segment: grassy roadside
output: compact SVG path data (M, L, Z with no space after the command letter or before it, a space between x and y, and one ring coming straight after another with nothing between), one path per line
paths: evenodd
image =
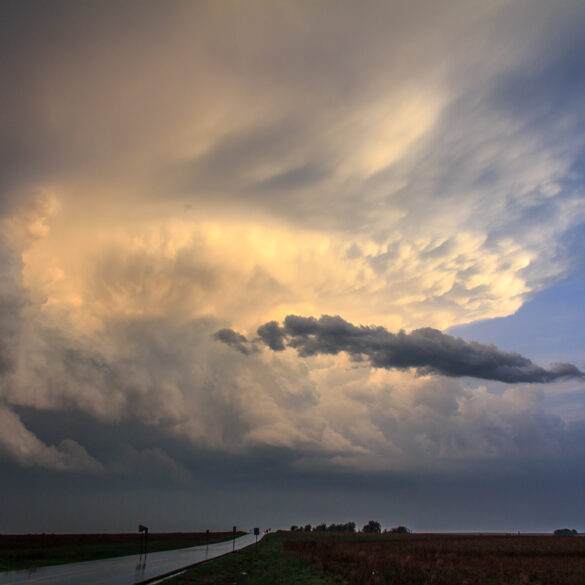
M21 535L0 535L0 571L25 569L52 565L101 559L140 553L140 536L136 534L43 534ZM154 552L203 545L207 542L207 533L151 533L148 539L148 552ZM232 532L214 532L209 534L209 543L219 542L232 539Z
M285 537L279 534L270 534L258 543L257 549L254 544L234 554L227 555L197 566L183 574L166 581L164 585L309 585L334 585L339 582L318 570L310 568L283 552L283 543Z

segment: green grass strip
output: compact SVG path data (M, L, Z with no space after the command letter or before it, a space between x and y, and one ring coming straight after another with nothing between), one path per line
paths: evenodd
M339 582L317 570L309 568L297 560L285 554L282 549L283 537L277 534L270 534L260 541L257 546L253 545L234 553L201 564L176 577L165 581L165 585L319 585L334 585Z

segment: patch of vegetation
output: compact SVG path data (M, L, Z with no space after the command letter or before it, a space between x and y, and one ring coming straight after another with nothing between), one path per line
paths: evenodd
M33 568L43 566L85 561L136 554L140 553L140 534L39 534L17 535L0 535L0 571ZM210 543L225 541L233 537L232 532L215 532L208 535L204 533L150 533L148 539L148 552L154 552L202 545L206 544L208 538Z
M355 533L355 528L356 526L354 522L350 522L343 524L331 524L328 526L324 523L322 523L313 527L310 523L303 526L292 525L290 529L291 532L312 532L348 532Z
M257 545L253 545L239 551L199 565L176 577L166 582L170 585L334 585L338 583L336 579L317 568L307 566L291 555L284 554L283 547L286 537L286 533L276 533L265 536Z

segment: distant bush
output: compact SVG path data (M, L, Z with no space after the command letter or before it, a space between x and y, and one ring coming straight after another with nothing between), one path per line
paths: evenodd
M327 527L327 531L332 532L351 532L351 533L355 532L355 522L349 522L342 524L331 524Z
M376 521L371 520L362 528L362 532L366 533L370 533L377 534L381 533L381 525L380 523Z
M333 523L328 526L324 523L320 523L313 528L313 531L322 532L343 532L354 533L357 525L353 522L348 522L346 523L338 523L340 524Z
M390 531L384 531L386 532L394 534L410 534L411 530L403 525L399 525L401 526L394 527L389 530Z
M561 528L563 529L558 529L554 530L554 535L561 536L574 536L578 534L578 533L575 529Z

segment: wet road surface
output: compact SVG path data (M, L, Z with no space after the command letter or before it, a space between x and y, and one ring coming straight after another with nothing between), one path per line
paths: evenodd
M0 572L0 585L132 585L189 565L219 556L232 551L233 540L225 542L177 550L150 553L146 555L134 555L101 560L44 567L32 570ZM248 534L236 539L235 546L237 550L255 542L255 535Z

